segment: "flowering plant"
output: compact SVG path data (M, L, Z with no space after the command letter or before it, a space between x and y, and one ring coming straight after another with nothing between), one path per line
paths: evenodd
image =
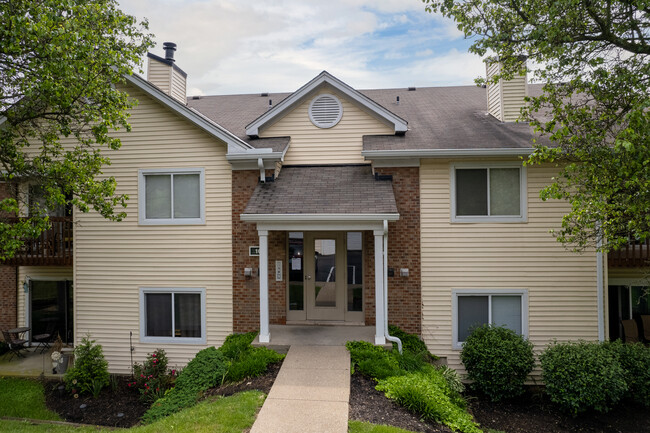
M148 355L143 364L134 363L134 380L128 384L129 387L138 389L141 394L142 401L148 401L152 402L163 396L167 390L173 387L177 376L177 370L167 368L168 361L164 350L158 348L155 352Z
M61 360L62 356L61 352L55 351L51 354L51 358L53 362L58 362Z

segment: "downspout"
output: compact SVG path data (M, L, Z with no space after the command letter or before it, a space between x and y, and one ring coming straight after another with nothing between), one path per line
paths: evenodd
M388 324L388 289L387 285L388 279L387 258L388 242L387 236L388 234L388 220L383 221L384 226L383 243L383 278L384 316L384 333L387 340L392 342L397 343L399 353L402 354L402 343L400 339L396 337L389 335Z
M598 324L598 341L604 341L605 337L604 320L604 296L603 292L604 288L604 271L602 247L603 246L602 235L600 233L597 242L597 251L596 255L597 265L597 302Z
M258 158L258 167L260 171L260 181L261 183L265 183L265 179L266 179L265 175L265 171L263 159L262 158Z

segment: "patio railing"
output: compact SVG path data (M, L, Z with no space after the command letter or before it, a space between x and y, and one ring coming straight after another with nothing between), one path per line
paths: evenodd
M34 239L27 239L23 247L17 251L14 257L1 263L3 264L18 266L49 266L56 265L61 266L72 265L73 261L73 224L72 217L50 217L51 228L42 232L38 238ZM17 222L19 218L13 218Z
M630 242L624 247L617 251L613 251L608 254L608 263L610 267L642 267L650 265L650 238L644 242Z

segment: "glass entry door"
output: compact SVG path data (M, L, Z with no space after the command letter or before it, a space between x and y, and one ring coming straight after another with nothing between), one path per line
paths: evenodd
M345 289L346 285L345 276L345 245L344 234L339 232L319 233L306 232L304 236L304 280L307 320L345 320Z

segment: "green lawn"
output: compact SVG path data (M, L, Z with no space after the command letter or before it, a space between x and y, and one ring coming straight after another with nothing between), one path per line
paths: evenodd
M0 377L0 416L50 420L60 420L61 418L55 413L46 408L43 387L38 381L15 378L10 378Z
M184 410L146 426L135 427L128 429L128 433L155 433L159 432L194 433L239 433L251 427L256 417L257 412L264 402L265 396L262 392L248 391L230 397L222 398L217 397L204 401L190 409ZM66 426L47 424L33 425L25 422L13 421L0 421L0 433L57 433L70 432L79 433L102 432L108 433L110 430L100 430L94 427L73 428ZM53 412L26 411L1 412L0 416L25 417L47 419L58 419L52 417ZM6 392L6 383L0 382L0 389L7 394L0 394L0 407L4 408L18 405L14 396ZM40 385L36 382L23 380L15 380L14 388L27 388L28 386L19 382ZM38 400L38 395L31 394L32 401ZM43 399L41 387L36 393L40 392L40 399Z
M349 428L348 433L413 433L413 432L399 428L391 426L371 424L372 423L357 421L349 421Z

